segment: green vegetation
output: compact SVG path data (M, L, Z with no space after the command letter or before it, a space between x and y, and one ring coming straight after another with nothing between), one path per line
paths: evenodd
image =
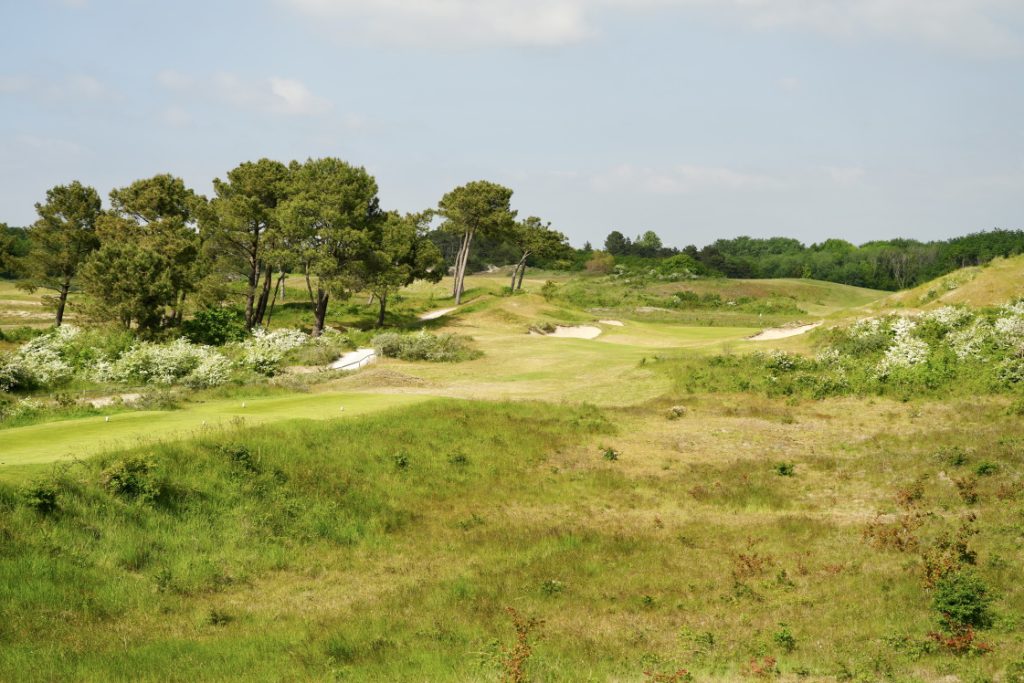
M67 285L65 324L44 330L60 301L39 298L25 282L0 284L0 680L625 680L1015 681L1022 675L1024 592L1017 569L1024 535L1024 310L1019 289L1020 257L962 270L899 294L806 279L727 279L698 252L667 249L655 233L611 240L608 253L571 249L553 228L534 216L516 224L507 187L475 182L445 195L442 228L431 230L430 212L401 215L377 207L375 180L360 168L328 158L285 165L266 160L238 166L206 201L169 175L115 189L78 268L46 275ZM749 250L758 268L828 252L840 270L883 249L736 240L718 252ZM5 230L6 267L27 276L35 235L70 230L43 212L27 236ZM326 369L341 353L369 346L378 362L352 373ZM1001 253L1013 245L1013 235L990 233L962 244ZM474 260L491 258L510 267L472 275ZM442 280L445 260L457 264L454 281ZM879 269L872 286L892 286Z

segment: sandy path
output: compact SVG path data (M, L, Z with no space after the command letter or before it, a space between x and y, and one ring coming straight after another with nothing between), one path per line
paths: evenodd
M800 335L818 327L823 323L820 322L804 325L794 327L785 327L768 329L763 331L756 335L747 338L748 341L760 341L777 340Z
M328 366L329 369L334 370L354 371L376 361L376 353L374 349L370 348L363 348L345 354Z
M623 327L624 323L617 320L604 319L597 321L601 324L619 327Z
M434 320L456 310L456 307L450 307L427 312L420 315L418 320L425 321Z

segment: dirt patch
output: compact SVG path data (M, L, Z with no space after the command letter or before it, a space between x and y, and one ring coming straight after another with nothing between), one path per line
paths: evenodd
M375 368L343 380L344 386L354 386L370 388L391 387L428 387L431 383L421 378L384 368Z
M597 321L601 324L618 327L623 327L624 323L617 320L604 319Z

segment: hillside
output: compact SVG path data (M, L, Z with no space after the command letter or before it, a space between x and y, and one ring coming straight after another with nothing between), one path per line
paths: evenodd
M1024 255L1007 258L998 258L983 266L964 268L911 289L895 293L877 302L876 308L911 308L930 309L959 304L977 307L1000 305L1024 296Z

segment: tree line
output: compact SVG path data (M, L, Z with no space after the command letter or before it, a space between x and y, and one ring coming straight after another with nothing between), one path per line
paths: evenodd
M896 290L915 286L963 267L981 265L997 257L1007 257L1024 253L1024 231L996 229L943 240L925 242L909 239L898 239L868 242L858 246L845 240L833 239L809 245L786 237L754 238L745 236L729 239L720 239L702 248L691 245L680 249L664 247L659 237L650 230L632 241L619 231L611 231L604 243L605 252L622 261L641 258L652 259L685 256L691 260L695 272L704 275L718 275L735 278L809 278L877 289Z
M417 280L439 281L453 264L453 298L460 304L475 239L500 243L516 257L511 287L519 287L530 256L550 256L569 249L566 237L535 216L519 221L510 206L512 190L489 181L474 181L445 193L435 208L404 214L380 208L377 182L365 169L336 158L320 158L286 164L266 158L241 164L213 182L214 194L210 199L193 191L178 177L163 173L111 191L106 209L96 190L77 181L48 189L45 200L34 205L39 219L23 231L0 225L0 273L19 277L18 286L30 291L46 288L56 309L55 325L62 324L69 293L77 288L86 294L82 306L88 317L112 321L150 335L182 324L186 309L218 307L237 298L238 281L244 284L244 324L250 329L268 323L287 274L304 279L312 315L312 334L322 333L331 301L364 291L379 303L377 326L384 324L388 302L395 292ZM449 262L438 244L458 245Z

